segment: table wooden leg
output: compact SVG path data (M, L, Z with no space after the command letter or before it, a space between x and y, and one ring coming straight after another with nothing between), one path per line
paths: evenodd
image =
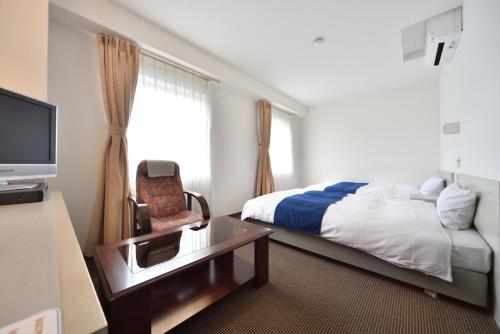
M109 334L120 333L131 333L150 334L151 332L150 294L150 288L144 288L112 301L108 302L107 309L108 330Z
M234 278L234 252L232 251L215 258L214 261L215 278L216 278L218 282L231 282Z
M269 262L268 257L269 249L268 236L260 238L255 241L254 249L255 275L255 287L259 288L268 282L269 278Z

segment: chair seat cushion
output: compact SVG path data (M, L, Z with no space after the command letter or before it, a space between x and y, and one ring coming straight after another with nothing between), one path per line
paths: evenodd
M188 210L184 210L174 215L164 217L156 218L151 217L151 226L152 232L159 232L177 228L177 227L202 221L205 219L199 214Z

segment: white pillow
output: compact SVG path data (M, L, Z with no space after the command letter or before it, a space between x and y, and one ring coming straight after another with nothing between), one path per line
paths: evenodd
M441 192L445 187L445 181L442 177L434 176L425 181L422 185L420 189L420 193L423 195L439 195Z
M466 189L461 185L457 183L453 183L444 189L439 196L436 205L439 218L444 226L455 230L466 229L470 228L474 217L476 205L476 193L468 189Z

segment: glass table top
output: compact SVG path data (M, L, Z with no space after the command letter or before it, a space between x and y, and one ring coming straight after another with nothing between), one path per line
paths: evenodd
M187 227L177 232L152 238L146 241L138 242L119 247L118 249L123 258L132 272L137 273L155 265L173 260L223 242L247 231L247 229L226 221L213 221L208 224L204 224L196 227Z

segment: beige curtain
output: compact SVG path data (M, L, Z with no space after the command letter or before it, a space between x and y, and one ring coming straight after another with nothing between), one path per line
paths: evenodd
M269 152L271 132L271 125L272 117L271 104L267 101L261 100L258 104L258 120L259 142L259 153L257 173L256 196L259 196L274 192L274 183Z
M103 192L101 197L99 193L97 197L101 199L102 210L96 210L95 218L90 229L85 251L85 255L90 255L95 246L100 243L109 243L131 237L131 232L128 199L129 192L126 131L131 113L138 75L139 63L139 56L138 47L115 36L100 34L98 38L101 83L105 110L109 127L109 137L104 157Z

